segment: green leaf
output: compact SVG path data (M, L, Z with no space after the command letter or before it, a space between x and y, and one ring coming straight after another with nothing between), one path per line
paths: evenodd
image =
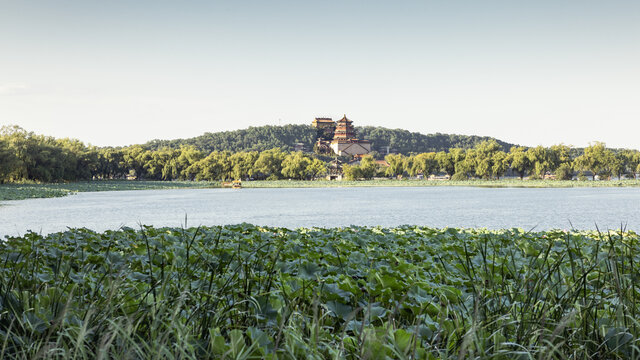
M353 310L354 309L350 306L337 301L328 301L325 305L330 312L331 317L332 316L341 318L345 320L347 319Z
M320 272L322 268L318 265L314 263L305 263L299 267L298 276L304 279L309 280L316 280L317 276L316 274Z

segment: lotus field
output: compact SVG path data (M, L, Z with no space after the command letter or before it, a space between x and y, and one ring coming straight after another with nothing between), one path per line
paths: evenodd
M605 233L568 231L526 232L517 229L501 231L429 228L410 226L391 228L314 228L293 230L245 225L191 228L127 228L99 233L80 228L44 236L32 233L0 242L0 358L5 359L221 359L640 359L640 327L639 236L632 232Z

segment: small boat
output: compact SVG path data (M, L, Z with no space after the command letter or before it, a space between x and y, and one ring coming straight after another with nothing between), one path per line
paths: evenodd
M241 180L235 180L231 182L222 182L221 185L224 188L231 188L238 189L242 188L242 184Z

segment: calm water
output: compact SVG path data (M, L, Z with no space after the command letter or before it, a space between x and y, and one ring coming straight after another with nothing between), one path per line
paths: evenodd
M364 188L243 189L198 189L130 191L83 193L62 198L9 201L0 204L0 236L24 234L28 230L45 233L64 230L68 227L85 227L96 230L116 229L122 226L137 227L141 224L161 226L183 226L187 214L187 226L246 223L290 227L368 225L395 226L405 224L413 224L437 227L467 227L543 229L558 228L596 229L620 228L621 223L634 230L640 230L640 188L595 188L537 189L449 187L402 188L370 187Z

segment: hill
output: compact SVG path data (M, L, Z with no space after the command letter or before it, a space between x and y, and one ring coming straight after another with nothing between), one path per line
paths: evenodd
M200 136L186 139L166 140L153 140L143 145L152 150L164 147L177 148L183 145L191 145L206 152L227 150L232 152L245 151L262 151L278 147L291 151L296 143L303 143L306 149L312 149L316 138L316 130L308 125L296 125L275 126L270 125L231 131L217 132L208 132ZM491 139L490 137L444 134L439 133L426 135L401 129L390 129L382 127L364 126L366 127L356 127L358 138L371 140L373 149L380 152L388 146L392 150L403 154L442 151L457 147L462 148L470 148L482 141ZM496 139L506 152L513 144Z

